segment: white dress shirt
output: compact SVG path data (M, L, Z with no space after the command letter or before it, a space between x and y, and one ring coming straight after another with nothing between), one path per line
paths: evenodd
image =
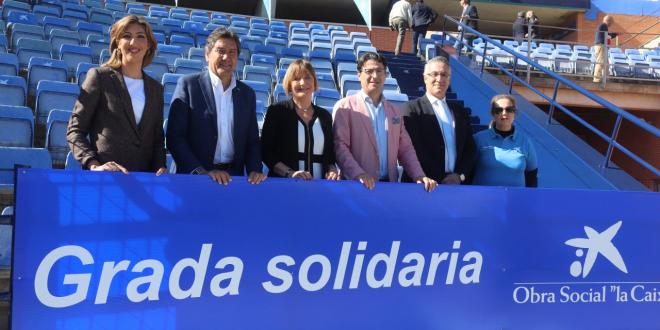
M394 4L389 15L389 19L390 25L394 19L398 17L406 21L410 27L412 24L412 17L411 6L409 2L405 0L400 0Z
M143 114L146 100L144 89L144 83L143 79L135 79L128 77L124 75L123 77L128 91L130 96L132 106L134 115L136 121L136 125L139 125Z
M445 173L454 173L456 157L455 121L453 115L446 102L446 98L439 99L426 92L426 96L429 100L432 106L442 132L445 148Z
M216 74L209 70L213 90L216 109L218 135L214 157L214 163L229 163L233 162L234 154L233 129L234 119L234 113L232 96L232 92L236 85L235 77L232 76L232 81L225 91L221 80Z

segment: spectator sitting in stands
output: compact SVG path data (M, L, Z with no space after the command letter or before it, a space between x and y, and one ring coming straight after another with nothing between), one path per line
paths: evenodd
M527 29L525 37L527 38L534 39L538 37L539 27L538 28L539 22L539 18L535 15L533 11L529 10L531 11L527 11L525 18L525 21L527 25Z
M513 24L512 31L513 29L513 36L514 40L520 43L522 42L525 36L526 32L526 27L525 12L521 11L517 13L517 16Z
M318 179L338 180L339 176L335 164L334 143L332 129L332 115L324 109L312 104L313 93L319 88L315 72L310 61L299 59L289 65L283 80L283 86L287 95L291 95L291 99L274 104L269 106L262 130L262 158L269 170L269 176L280 177L300 178L305 180Z
M491 113L494 119L489 129L479 132L475 136L478 152L478 156L473 184L478 185L503 186L537 187L537 175L538 169L536 153L532 141L524 132L515 129L513 124L516 113L516 101L511 95L503 94L491 98Z
M95 171L121 171L155 172L159 175L166 172L163 126L163 88L159 82L146 75L143 70L152 60L156 51L157 43L149 23L141 16L129 15L113 24L110 34L110 59L99 68L90 69L82 86L68 126L67 139L72 152L83 168Z

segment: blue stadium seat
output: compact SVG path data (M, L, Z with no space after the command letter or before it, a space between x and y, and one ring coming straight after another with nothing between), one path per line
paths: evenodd
M291 48L282 48L280 58L288 58L296 60L296 59L300 59L304 58L304 53L301 49Z
M25 24L17 23L12 26L11 36L12 46L15 49L17 49L17 45L19 40L23 38L27 38L39 40L45 40L44 32L43 27L36 25L31 25Z
M129 8L128 7L127 12L129 15L146 16L144 17L148 16L148 11L144 9L136 8Z
M249 23L246 21L242 21L238 20L240 21L232 21L230 25L230 28L242 28L250 30L249 29Z
M286 94L282 85L281 84L277 84L275 87L273 95L274 102L279 102L287 100L289 98Z
M114 20L111 11L99 8L92 8L89 15L89 22L92 23L97 23L110 26L114 23Z
M178 46L181 48L181 52L178 54L187 54L189 49L195 47L195 41L192 37L188 36L178 35L172 35L170 39L170 45L174 46Z
M30 13L31 9L30 4L25 2L9 0L4 0L2 6L2 19L6 20L8 16L10 11L14 11L18 13Z
M79 39L82 40L87 40L87 36L91 34L95 34L101 36L107 31L102 24L94 23L82 22L82 21L77 23L76 28L77 33L78 31Z
M204 31L205 27L205 23L194 21L184 21L182 27L185 30L193 31L196 33L201 32L199 31Z
M337 90L337 86L336 85L333 77L332 74L322 73L318 73L318 70L316 75L318 82L318 86L319 88L328 89L332 89Z
M340 83L344 75L357 76L358 71L357 70L357 66L356 62L351 62L353 63L339 63L337 66L337 77Z
M257 54L264 55L268 55L276 57L277 55L277 48L271 45L256 45L254 49L254 51L253 55Z
M250 29L248 33L248 36L254 36L263 38L267 38L269 35L269 31L265 30L254 29Z
M220 25L221 26L228 27L230 26L230 22L228 19L224 18L212 18L211 21L212 24Z
M206 24L210 23L210 20L208 16L195 15L191 15L190 21L198 23Z
M0 75L17 76L19 69L18 58L15 54L9 53L0 53Z
M51 110L48 116L46 124L47 131L46 136L45 147L49 150L54 166L59 167L64 167L67 155L70 149L69 148L66 135L68 123L72 112L63 110Z
M14 169L15 165L28 166L34 168L42 168L47 169L52 168L51 158L48 150L41 148L29 148L7 147L0 147L0 193L5 194L13 194L14 174Z
M278 84L282 83L287 71L286 69L278 69L276 75L276 80Z
M68 77L67 70L67 66L65 62L48 58L32 57L29 62L27 71L28 71L27 79L28 83L28 95L35 95L37 85L39 81L46 80L66 82Z
M268 37L267 39L266 37L265 43L266 47L271 47L275 49L275 53L278 57L281 55L282 49L286 48L288 43L286 39Z
M36 122L40 124L44 124L50 111L54 109L65 110L72 110L78 96L80 89L77 84L51 81L40 81L37 86L37 90L35 110L37 119Z
M24 106L26 102L27 90L27 85L25 79L21 77L15 76L10 76L0 75L0 94L2 97L0 100L0 104L7 105L20 106Z
M288 33L285 27L284 30L286 31L281 31L273 30L271 27L271 32L270 30L268 38L282 39L286 40L288 44Z
M160 56L155 56L152 61L149 65L145 67L145 72L155 79L160 81L165 73L169 72L168 64L168 60L164 57Z
M314 104L332 112L334 105L341 97L340 93L335 89L331 89L321 88L314 93Z
M331 51L328 49L324 48L320 48L320 49L313 50L308 54L308 58L311 60L322 60L330 62L332 57L331 56Z
M52 53L55 57L59 58L59 50L63 44L78 45L80 44L77 34L67 30L59 29L52 29L50 35L49 40L51 47Z
M290 22L289 25L289 34L295 28L306 28L306 24L302 22Z
M204 66L204 62L198 60L194 60L181 58L176 58L174 65L174 69L175 67L174 73L179 74L186 74L197 73L203 70Z
M47 16L59 18L60 14L60 10L54 7L41 5L34 5L32 12L38 19L39 21L43 21L43 18Z
M60 59L66 63L68 68L69 73L69 77L74 77L75 75L78 63L84 62L91 63L93 62L92 50L88 47L67 44L63 44L60 49Z
M124 3L118 3L110 2L106 1L105 5L105 9L107 9L114 12L120 12L124 13L126 10L126 9L123 4Z
M157 56L160 56L166 59L168 66L173 68L175 60L182 57L183 50L180 46L159 44L157 48L158 48L157 52Z
M309 52L309 43L304 41L300 41L292 40L291 42L290 40L288 47L291 48L298 49L302 51L305 54Z
M352 90L359 90L361 89L361 85L360 81L356 75L350 75L346 74L341 77L341 78L340 82L341 92L343 96L347 96L347 91Z
M102 50L100 55L99 58L99 63L102 64L109 60L110 58L110 53L108 48Z
M276 58L274 55L260 54L252 54L250 62L252 66L258 66L266 68L272 73L274 73L276 66Z
M77 26L75 25L79 22L86 22L87 20L87 14L85 13L80 12L66 9L64 9L62 15L62 19L65 19L71 22L72 26Z
M108 45L110 44L110 38L108 37L92 34L88 36L86 42L87 47L89 47L92 53L92 58L95 64L97 62L101 53L104 49L108 49Z
M82 1L83 5L84 5L90 9L99 8L103 8L103 7L100 0L84 0Z
M333 75L333 68L332 64L329 60L323 59L311 59L311 63L316 72L317 73L324 74Z
M18 12L20 11L10 10L6 19L8 25L17 24L22 24L38 26L40 21L38 17L32 13Z
M574 63L570 60L570 55L563 54L557 52L550 57L554 60L553 67L553 71L561 73L568 73L570 74L575 72L575 68Z
M352 53L336 53L333 58L333 62L336 68L340 63L354 63L358 62L356 56Z
M390 90L384 90L383 92L383 96L384 96L386 100L394 104L399 107L400 107L404 104L409 101L408 95L400 93L396 91Z
M190 19L190 15L187 13L181 13L177 12L175 13L171 13L170 16L171 19L177 19L183 21L191 20Z
M169 116L169 112L172 99L173 95L173 93L164 93L164 107L163 111L164 115L164 119L167 119Z
M82 170L81 165L75 158L72 152L70 150L67 154L64 168L67 170L78 171Z
M144 11L144 5L143 3L139 3L135 2L136 3L128 2L126 4L126 8L127 10L132 9L143 9Z
M86 78L87 72L92 68L100 66L98 64L88 63L82 62L84 63L79 63L76 70L76 82L80 87Z
M367 52L370 52L377 53L377 49L375 47L371 46L358 46L356 49L356 54L357 58L360 58L361 55Z
M265 106L268 106L270 103L270 85L267 84L261 81L243 80L242 82L249 86L255 91L256 95L256 99L262 101Z
M261 82L265 84L270 87L272 84L272 70L265 67L262 67L250 65L245 65L243 71L243 80L247 80Z
M162 78L161 83L163 85L164 89L164 93L173 93L178 82L179 78L183 77L183 74L167 73L165 73Z
M254 54L254 50L257 45L264 45L264 39L266 38L254 36L241 36L240 39L241 47L249 49L251 55L253 52Z
M72 30L72 26L71 21L62 18L52 17L44 17L43 22L43 26L45 35L50 35L52 29L60 29L65 30L70 32Z
M285 57L286 58L282 58L279 60L279 64L278 68L281 69L286 70L290 64L297 60L297 59Z
M395 78L389 77L390 78L385 78L384 85L384 90L392 91L397 93L400 92L399 84Z
M0 53L6 53L8 50L8 42L7 38L4 34L4 32L0 31L1 35L0 33Z
M148 11L149 18L150 17L169 18L169 14L167 10L159 8L155 8L154 6L151 6Z
M232 26L230 26L229 29L241 37L243 36L247 36L249 32L249 29L244 27Z
M190 48L188 54L188 59L197 60L199 60L203 62L206 62L205 55L205 49L203 48Z
M229 20L229 17L226 15L222 13L217 12L213 12L211 18L214 19L220 19Z
M211 32L205 30L203 31L198 31L195 35L195 43L196 47L201 48L205 47L207 40Z
M34 117L31 109L27 107L17 106L0 105L0 146L9 147L32 147L34 134Z
M337 45L333 47L333 52L332 54L333 58L337 58L340 54L345 54L350 55L354 57L356 57L355 52L352 46L348 45L342 45Z

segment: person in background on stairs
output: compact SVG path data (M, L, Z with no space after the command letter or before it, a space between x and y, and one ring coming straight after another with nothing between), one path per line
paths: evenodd
M473 29L479 31L478 23L479 18L478 11L476 6L471 4L471 0L460 0L459 2L462 7L462 11L459 22L467 25ZM466 40L467 43L472 44L472 40L476 39L476 35L468 32L464 32L463 36ZM462 45L458 39L454 47L459 53L461 51ZM461 32L463 27L459 26L457 31Z
M514 40L518 42L520 44L523 40L525 36L526 32L526 28L525 13L524 11L517 12L517 16L514 22L512 27L513 35Z
M424 67L424 80L426 88L426 94L405 104L401 107L406 129L409 134L419 160L425 173L431 178L442 184L465 184L469 183L476 155L476 149L468 112L462 107L448 104L446 96L451 76L451 68L447 57L438 56L429 60ZM402 178L402 182L410 182L407 171Z
M493 96L491 103L491 114L493 118L489 129L478 132L475 136L476 143L478 148L478 156L474 180L474 185L533 187L537 187L538 164L534 146L529 136L519 129L515 129L514 122L516 115L516 101L513 96L506 94Z
M413 21L411 9L411 1L415 0L398 0L393 6L389 14L389 24L391 29L398 31L397 41L395 48L395 55L398 56L401 50L405 36L406 30L411 26Z
M438 13L422 1L424 0L418 0L412 7L412 28L413 32L412 51L414 53L423 60L425 60L424 56L425 50L418 47L420 39L425 37L429 26L437 19Z
M594 76L593 81L595 83L600 83L603 75L608 73L608 54L606 45L609 38L617 37L615 33L608 33L609 27L613 24L614 20L611 15L606 15L603 19L602 23L599 25L596 31L595 36L594 48L595 58Z
M539 21L540 23L538 16L536 16L532 10L526 12L525 21L527 25L526 29L526 33L525 37L528 38L534 39L538 37L539 33Z

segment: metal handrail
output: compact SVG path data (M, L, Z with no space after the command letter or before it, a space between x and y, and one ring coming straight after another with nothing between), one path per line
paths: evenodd
M468 32L481 38L484 42L483 52L477 52L482 55L481 68L481 74L483 75L486 60L512 78L509 87L509 93L512 92L514 79L550 103L548 123L552 122L554 107L559 109L594 133L608 142L608 147L602 167L609 168L610 163L614 148L622 152L657 176L660 176L660 170L635 154L616 141L623 118L656 137L660 139L660 129L642 120L604 99L592 93L571 81L540 65L499 42L479 32L447 15L444 15L443 30L443 36L446 36L445 26L447 21L454 23L462 28L458 41L462 47L466 47L476 54L475 48L465 42L464 33ZM556 101L557 92L560 84L571 88L617 115L612 134L608 135L602 132ZM516 75L517 61L522 61L551 78L555 80L553 98L549 97ZM514 60L512 72L487 56L487 48L488 42L513 56ZM444 46L445 38L441 38L441 45ZM460 50L457 55L460 56Z

